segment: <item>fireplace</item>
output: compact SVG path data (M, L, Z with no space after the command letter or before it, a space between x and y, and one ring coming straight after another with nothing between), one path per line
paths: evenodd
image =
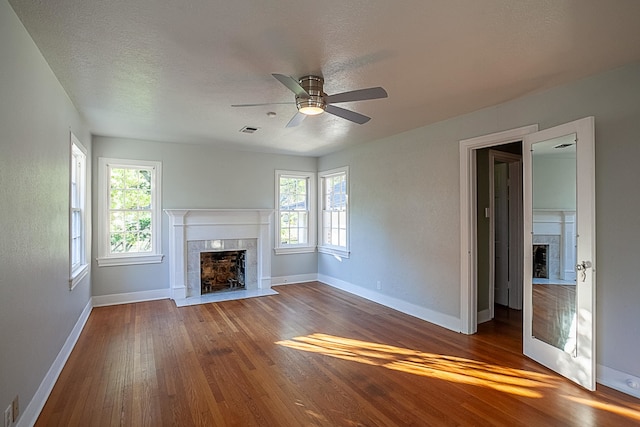
M576 277L575 270L576 248L576 234L575 211L564 210L560 211L552 210L534 209L533 214L533 231L532 240L534 257L533 277L550 280L574 281ZM536 267L536 251L538 247L538 261L545 260L543 265L540 261Z
M271 260L270 256L272 210L256 209L168 209L164 211L170 218L169 231L169 269L171 298L177 302L202 295L201 272L201 253L213 253L227 251L244 251L244 288L248 291L269 290L271 286ZM240 283L232 282L236 289L240 289Z
M232 250L230 251L200 252L200 278L201 294L231 290L245 289L245 258L246 250Z

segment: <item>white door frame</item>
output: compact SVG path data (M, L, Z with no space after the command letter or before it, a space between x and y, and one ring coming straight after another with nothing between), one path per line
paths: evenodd
M538 131L538 125L536 124L514 129L464 140L460 140L460 262L460 296L460 332L471 335L477 331L477 268L476 243L477 238L476 221L477 198L476 181L476 150L499 145L521 141L525 135Z
M490 215L489 248L489 319L493 319L494 315L496 265L495 264L495 250L496 220L495 209L495 182L494 171L496 161L508 164L508 174L510 182L509 189L509 220L508 227L510 231L509 236L509 259L508 259L511 282L515 285L509 293L507 306L514 309L522 310L522 262L524 258L522 241L523 225L522 198L522 155L494 150L489 150L489 209Z

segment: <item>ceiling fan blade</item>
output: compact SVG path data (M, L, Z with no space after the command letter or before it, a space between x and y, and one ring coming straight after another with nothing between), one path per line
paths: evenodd
M310 96L303 87L299 84L297 80L289 76L275 73L271 75L284 85L298 96L298 97L307 98Z
M286 127L289 128L298 126L306 117L306 115L299 112L297 112L287 124Z
M327 105L325 109L326 112L337 116L356 123L359 124L363 124L369 121L372 118L353 111L347 110L343 108L332 105Z
M387 91L381 87L375 87L371 88L363 89L351 91L328 96L324 99L326 103L331 104L346 102L367 100L384 98L388 97Z
M273 102L269 103L265 103L247 104L236 104L230 106L232 107L253 107L257 106L278 105L293 105L296 103L294 102Z

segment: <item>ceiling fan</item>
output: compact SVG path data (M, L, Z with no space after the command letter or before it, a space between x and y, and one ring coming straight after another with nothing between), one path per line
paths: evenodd
M382 87L375 87L350 91L332 95L327 95L323 90L324 78L311 75L302 77L297 80L292 77L281 74L273 74L271 75L295 94L295 101L298 111L285 127L296 127L309 115L316 115L326 112L358 124L363 124L369 121L370 117L333 105L339 103L385 98L389 95ZM281 104L294 104L294 102L278 102L274 103L252 104L236 104L231 107L248 107Z

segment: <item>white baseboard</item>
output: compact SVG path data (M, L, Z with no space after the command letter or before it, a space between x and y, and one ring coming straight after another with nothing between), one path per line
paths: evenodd
M598 364L597 369L596 381L600 384L630 395L640 399L640 378L629 374L624 373L602 365Z
M385 295L370 289L365 288L331 277L319 274L318 281L361 297L367 299L412 316L457 332L461 332L460 325L460 319L455 317L431 310L400 299Z
M85 307L53 363L44 378L33 397L17 421L16 427L24 427L33 426L37 420L63 368L75 345L88 319L92 309L92 303L90 299Z
M293 275L288 276L274 277L271 278L271 286L276 286L289 284L310 282L318 280L318 275L314 273L309 274Z
M170 298L170 289L160 289L144 291L97 296L92 296L93 307L105 306L123 304L147 301Z
M486 322L492 320L490 310L488 309L484 309L486 310L479 311L477 314L477 322L478 324Z

